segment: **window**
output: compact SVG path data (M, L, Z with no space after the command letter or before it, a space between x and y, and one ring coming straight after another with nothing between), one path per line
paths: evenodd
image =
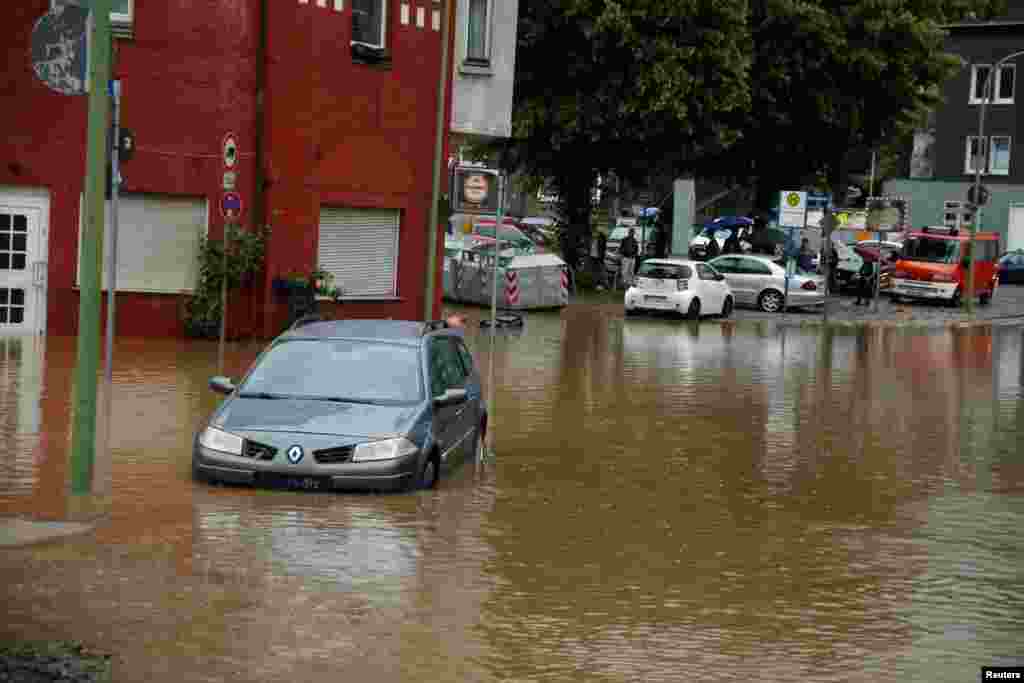
M977 173L979 166L983 174L987 165L984 155L984 141L976 136L968 136L967 141L965 155L965 173L972 174Z
M637 276L655 279L688 280L692 277L692 271L688 266L679 264L653 263L649 261L645 261L638 269Z
M1011 136L993 136L989 138L979 138L975 136L968 136L965 151L965 174L976 174L979 166L982 174L993 175L1008 175L1010 168L1011 145L1012 141Z
M990 162L988 172L993 175L1008 175L1010 166L1010 152L1011 138L1008 136L992 136L990 140L989 154Z
M1000 104L1010 104L1014 102L1015 79L1015 64L1003 64L995 76L991 85L993 98L991 103ZM979 104L984 100L986 82L992 69L991 65L983 65L979 64L972 67L970 98L969 96L969 104Z
M944 207L943 225L954 228L958 228L970 225L973 220L973 213L962 201L945 201Z
M714 259L714 268L721 273L740 273L740 258L727 256Z
M117 290L158 293L172 293L191 292L195 287L197 275L197 256L200 238L207 231L207 216L206 201L200 198L153 195L124 194L120 196L116 283ZM106 205L104 238L109 239L112 213L109 200ZM78 282L80 287L81 251L81 240L84 212L80 210L79 233L79 265ZM102 276L102 288L108 288L107 272L104 266ZM109 247L104 245L104 255L109 254Z
M429 357L431 396L437 396L443 394L448 388L462 388L465 382L466 376L459 354L451 340L443 338L434 338L430 344Z
M757 260L748 258L746 259L741 259L739 272L752 275L772 275L772 270L768 265Z
M352 0L352 43L379 49L385 49L386 7L385 0Z
M718 275L714 269L703 263L698 263L697 266L698 277L702 280L709 281L713 281L718 279Z
M397 296L397 267L400 214L398 210L380 209L328 208L321 208L318 247L318 266L334 275L334 281L346 298L392 298Z
M112 33L119 37L128 37L132 35L134 8L134 0L112 0L110 17ZM90 6L90 0L51 0L51 8L61 7L69 3L85 7Z
M457 341L455 342L459 355L462 360L465 372L467 377L473 373L474 367L474 361L472 356L462 341Z
M466 48L466 62L472 65L479 65L484 66L489 64L490 55L489 50L489 27L490 23L489 10L490 0L469 0L468 5L467 39Z

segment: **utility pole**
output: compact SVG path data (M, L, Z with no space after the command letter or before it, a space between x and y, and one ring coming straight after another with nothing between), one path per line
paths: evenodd
M71 468L71 491L73 495L88 495L92 489L92 477L95 454L97 379L100 350L100 321L101 299L100 279L105 211L105 181L108 151L107 141L110 101L107 87L111 73L111 42L110 19L111 0L91 0L92 33L89 54L90 87L88 105L87 161L85 189L86 220L82 221L81 252L81 270L76 371L73 413Z
M451 16L456 0L448 0L442 4L441 32L441 61L437 92L436 128L434 153L432 161L432 187L427 230L427 266L425 276L425 295L423 315L424 322L433 319L438 263L438 228L440 209L443 155L446 124L445 118L448 77L450 72L449 63L449 42ZM496 238L500 227L500 222L496 228Z

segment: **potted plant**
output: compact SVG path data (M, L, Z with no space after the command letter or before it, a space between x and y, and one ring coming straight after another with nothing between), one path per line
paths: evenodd
M222 284L226 274L226 285L229 293L239 288L256 272L261 268L264 260L266 240L270 231L269 225L258 231L244 231L236 224L227 224L225 228L228 247L225 255L224 241L211 240L205 236L201 236L197 259L199 273L196 287L192 295L184 304L183 319L186 335L195 338L218 338L222 313Z

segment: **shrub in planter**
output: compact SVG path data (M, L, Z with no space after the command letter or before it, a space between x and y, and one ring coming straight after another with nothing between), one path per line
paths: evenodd
M224 242L201 237L198 256L198 280L195 291L184 307L184 327L187 336L201 338L218 338L222 316L221 303L222 282L226 281L228 293L236 290L248 281L262 266L264 260L266 241L270 231L269 225L258 231L242 231L236 223L225 226L228 246L225 259Z

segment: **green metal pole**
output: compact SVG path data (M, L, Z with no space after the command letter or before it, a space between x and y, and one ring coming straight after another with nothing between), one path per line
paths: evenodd
M438 98L436 116L436 129L432 173L432 188L427 231L427 264L425 280L424 322L433 319L433 307L436 287L435 283L438 265L437 244L439 235L438 228L440 209L442 170L445 133L447 128L445 119L447 86L449 71L449 34L450 14L456 0L448 0L442 5L441 37L442 49L440 71L438 83Z
M107 138L110 99L108 93L111 70L110 0L91 0L91 38L89 54L89 74L87 160L85 190L85 218L82 222L80 288L76 374L73 413L71 468L71 492L75 495L85 495L91 493L96 431L96 407L100 346L100 333L102 244L105 215L105 179L108 153Z

